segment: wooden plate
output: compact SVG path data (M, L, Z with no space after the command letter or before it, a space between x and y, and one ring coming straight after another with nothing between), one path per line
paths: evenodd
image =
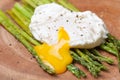
M56 76L52 76L43 71L39 66L35 60L32 56L22 44L17 40L1 26L0 27L0 80L79 80L69 72L68 71L63 74L58 75ZM70 2L71 2L82 11L89 10L93 11L94 12L100 17L104 20L110 33L117 37L119 40L120 38L120 0L70 0ZM87 73L87 78L81 78L81 80L120 80L120 74L118 70L116 57L107 53L102 53L103 55L108 56L115 60L115 64L113 65L104 64L108 67L108 69L110 70L101 72L99 77L98 78L94 78L84 67L80 66L79 67ZM15 1L16 0L0 0L0 9L5 10L12 7Z

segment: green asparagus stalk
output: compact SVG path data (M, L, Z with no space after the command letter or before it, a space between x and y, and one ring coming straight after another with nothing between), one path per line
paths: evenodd
M42 0L42 2L46 4L46 3L50 3L52 1L48 0Z
M109 64L113 64L114 61L110 58L103 56L95 49L90 49L89 51L85 49L83 52L87 54L88 56L92 57L93 60L97 60L101 62L107 62Z
M19 12L19 11L14 8L13 7L11 11L13 12L14 16L15 15L26 25L28 26L30 23L30 19L26 19L28 18L26 17ZM21 17L22 16L24 17ZM24 21L25 21L25 22L24 23Z
M52 1L48 0L22 0L23 3L25 3L29 4L32 8L36 8L38 6L42 4L50 3Z
M66 0L58 0L58 3L62 5L70 10L75 11L80 11L76 8L70 3Z
M120 73L120 55L119 50L120 52L120 48L119 44L120 46L119 40L118 40L109 33L108 36L108 42L109 42L113 43L115 48L116 48L116 54L118 61L118 65L119 71Z
M31 36L32 36L31 32L30 31L28 25L29 27L30 19L32 15L33 14L29 13L30 12L25 9L24 10L24 6L23 8L20 4L16 3L14 7L13 6L12 10L9 10L7 11L10 16L18 23L18 26L19 24L21 28ZM27 17L27 15L28 15L28 16ZM22 16L24 17L21 17Z
M109 33L108 34L108 38L107 38L105 43L100 46L100 48L113 54L116 56L117 56L118 62L118 66L120 72L120 56L119 52L120 46L119 47L120 43L119 45L119 40L118 40Z
M41 67L46 71L51 74L55 74L54 68L53 70L50 66L49 66L43 63L39 56L37 54L34 49L31 45L24 37L24 35L23 37L19 31L14 29L13 27L17 27L18 26L14 25L10 19L6 17L6 16L1 10L0 12L0 22L4 27L5 29L9 31L13 36L14 34L14 38L15 37L28 49L36 59Z
M81 70L72 64L69 64L67 67L69 71L73 73L77 78L84 77L86 77L86 74Z
M25 32L18 27L17 27L13 24L12 23L9 19L10 18L7 18L5 14L4 15L2 11L0 11L2 13L0 14L2 18L0 19L4 18L3 19L3 22L2 21L1 19L1 24L2 23L4 23L5 21L6 23L6 24L3 24L9 27L9 25L7 25L7 22L8 23L12 25L10 27L14 30L18 31L20 34L24 36L24 38L25 38L29 41L35 45L40 45L40 43L36 41L36 40L31 37Z
M92 60L89 56L85 54L78 49L76 49L76 52L82 57L90 64L97 70L98 70L99 73L100 70L98 64L96 64L96 62ZM98 66L98 67L97 68L97 66Z
M84 59L85 59L85 61L89 63L90 66L92 66L92 69L93 67L96 73L96 74L100 74L98 73L102 70L107 70L107 68L102 64L96 61L95 61L87 55L85 54L82 54L84 53L79 50L79 49L75 49L76 52ZM86 51L84 52L86 53ZM96 75L95 77L97 77Z
M22 6L18 3L15 3L14 8L22 14L20 15L23 15L30 20L32 15L33 15L33 14L29 12Z
M94 70L94 67L90 64L83 58L81 57L73 51L70 51L71 54L74 60L76 61L87 68L91 73L93 76L97 77L98 76L98 72L97 72L95 68Z
M9 15L15 20L16 23L18 23L18 25L20 25L21 28L23 29L24 31L27 32L30 36L32 36L31 32L30 32L29 27L28 27L30 22L30 18L32 16L32 13L29 12L29 11L26 10L26 9L24 9L24 7L22 7L20 4L16 3L12 10L9 10L7 11ZM29 16L27 17L27 15ZM29 15L28 15L29 14ZM22 17L21 16L22 16ZM28 18L29 17L29 18Z
M36 8L37 6L38 5L34 4L32 0L22 0L23 3L27 3L29 5L33 8Z
M120 40L117 40L117 47L120 52Z
M56 0L49 0L52 2L56 2Z
M26 10L31 14L35 13L34 12L34 8L30 6L30 5L26 3L22 3L22 5L25 9Z
M115 47L113 43L109 42L106 42L100 45L100 47L101 49L113 54L113 55L117 56L118 52L117 48Z
M6 12L14 19L14 20L25 32L31 36L32 36L32 35L29 29L28 30L28 26L26 25L18 18L9 10L9 11Z
M120 52L120 40L118 40L113 36L112 36L109 32L107 41L113 43L117 50L116 51L117 54L119 50Z
M120 55L117 48L114 44L115 43L109 42L105 42L104 44L100 45L100 47L101 49L113 54L113 55L117 56L118 62L118 67L120 72Z
M35 4L37 6L47 3L50 3L46 0L42 1L44 0L32 0L33 4ZM48 2L43 2L46 1Z

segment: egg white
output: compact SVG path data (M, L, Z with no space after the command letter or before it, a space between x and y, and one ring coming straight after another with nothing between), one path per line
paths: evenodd
M60 27L64 27L64 28L68 34L70 38L70 42L69 43L71 48L93 48L100 45L100 44L104 42L105 38L107 38L107 34L108 32L104 23L96 14L91 12L91 11L78 12L74 12L70 11L62 6L55 3L51 3L49 4L41 5L36 8L34 13L31 19L31 23L30 23L29 27L34 37L41 42L46 43L50 45L55 44L58 42L58 30Z

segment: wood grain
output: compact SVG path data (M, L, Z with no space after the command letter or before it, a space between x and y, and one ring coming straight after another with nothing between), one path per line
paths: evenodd
M35 60L32 56L22 44L17 40L8 32L1 26L0 27L0 80L79 80L69 72L68 71L63 74L62 74L55 76L50 75L43 71L39 66ZM71 2L82 11L89 10L93 11L94 12L100 17L104 20L110 33L117 37L119 40L120 38L120 0L70 0L70 2ZM103 72L101 72L99 77L98 78L94 78L84 67L77 64L76 65L78 66L87 73L87 78L81 78L81 80L120 80L120 74L117 67L117 61L115 57L107 53L104 52L100 54L110 57L115 60L115 64L113 65L104 64L109 68L109 71ZM15 1L16 0L0 0L0 9L5 10L12 7Z

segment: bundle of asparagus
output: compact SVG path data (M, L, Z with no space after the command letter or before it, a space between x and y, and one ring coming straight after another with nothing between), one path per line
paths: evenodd
M7 30L21 42L32 54L35 57L39 64L43 69L44 70L50 74L55 74L55 71L51 68L42 62L42 61L35 51L33 47L33 46L40 45L41 45L41 43L34 39L28 27L30 22L30 20L35 8L39 5L48 3L55 2L62 5L67 8L73 11L80 11L76 8L70 3L66 0L22 0L22 4L16 3L12 9L7 11L7 12L11 18L12 17L19 26L15 25L14 22L11 21L3 11L0 11L0 24L2 24L6 30ZM111 58L105 57L98 52L97 49L92 49L88 50L84 49L80 50L81 49L71 49L70 52L75 62L77 62L84 66L90 71L93 76L97 77L100 71L103 70L107 70L106 65L105 67L102 63L103 61L108 63L109 64L113 64L113 60ZM105 43L101 45L97 48L104 50L117 56L119 63L119 69L120 67L120 57L119 53L120 47L120 41L116 39L116 38L109 34L108 33L108 38L107 38ZM67 67L69 71L73 73L76 77L80 78L81 77L86 77L86 74L81 70L74 65L73 64L69 64Z

